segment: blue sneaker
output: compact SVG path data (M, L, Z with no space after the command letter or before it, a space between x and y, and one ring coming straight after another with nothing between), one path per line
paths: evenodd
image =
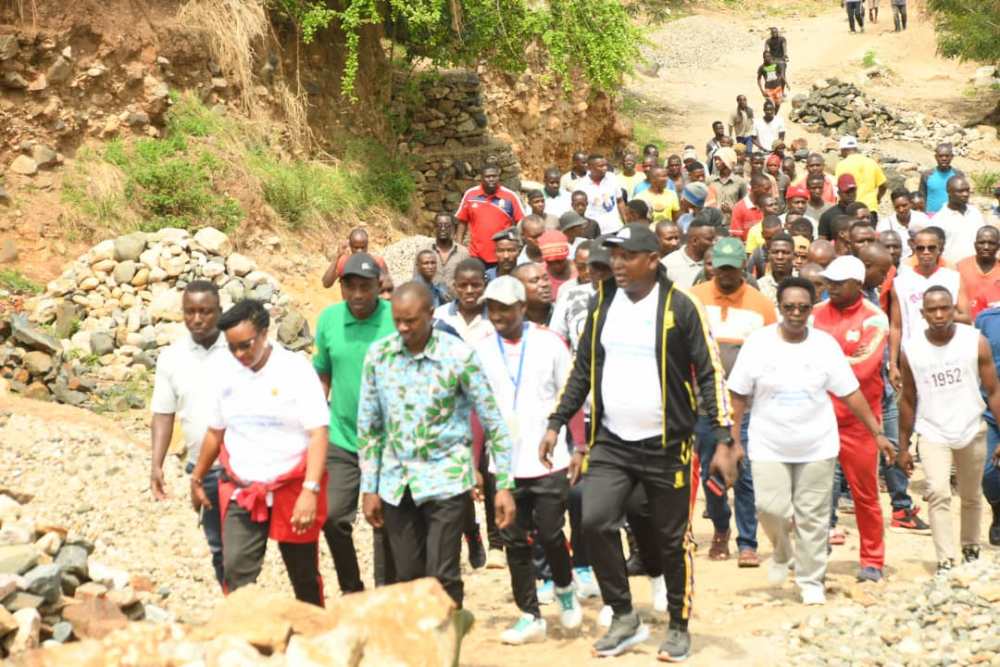
M856 579L860 582L871 582L876 583L880 582L883 578L882 570L872 566L864 566L859 572Z
M590 567L578 567L574 569L574 576L577 586L577 597L584 599L600 596L600 591L592 570Z
M552 604L555 600L554 581L546 579L537 584L536 592L538 601L540 605L545 605Z

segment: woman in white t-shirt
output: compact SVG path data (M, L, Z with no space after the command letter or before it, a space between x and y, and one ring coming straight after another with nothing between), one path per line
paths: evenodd
M839 450L839 436L830 394L838 396L879 441L880 450L889 445L860 391L858 382L834 337L808 326L816 288L806 279L790 276L777 287L777 298L782 321L751 333L743 345L727 383L733 399L734 423L739 425L750 401L753 405L749 426L749 451L759 520L775 549L768 580L778 585L786 580L793 556L797 581L805 604L825 603L824 580L827 563L827 544L834 469ZM734 446L740 446L739 428L733 428ZM790 542L794 525L795 549Z

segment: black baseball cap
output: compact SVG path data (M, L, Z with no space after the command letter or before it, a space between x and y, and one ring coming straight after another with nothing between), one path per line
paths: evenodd
M516 227L511 226L494 234L491 238L494 242L507 240L514 241L520 241Z
M588 257L588 264L601 264L606 266L610 266L610 254L608 250L598 238L589 242L590 253Z
M381 273L381 269L376 261L369 253L362 252L352 254L348 259L341 274L343 278L349 275L353 275L370 279L378 279Z
M574 211L570 210L562 214L559 218L559 231L565 231L575 227L587 225L587 220Z
M641 223L629 223L616 232L604 238L604 246L618 247L630 252L659 252L659 242L657 236L652 232L647 224Z

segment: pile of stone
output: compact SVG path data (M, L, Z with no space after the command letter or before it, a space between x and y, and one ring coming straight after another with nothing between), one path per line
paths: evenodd
M295 351L308 349L312 342L306 319L292 308L290 298L282 292L274 277L258 268L253 260L234 251L228 236L212 228L204 228L193 235L183 229L165 228L151 234L136 232L99 243L69 266L60 277L49 283L44 294L34 300L29 320L17 315L0 322L0 377L7 379L10 390L37 399L51 399L76 406L101 407L116 411L143 406L143 396L119 390L123 383L142 380L155 366L159 350L185 333L181 303L183 287L195 280L209 280L219 286L222 309L246 297L262 300L272 313L272 333L286 347Z
M47 667L127 665L226 665L284 667L419 665L447 667L458 664L460 640L468 629L468 615L455 615L453 603L435 579L423 579L346 596L324 609L268 592L255 585L237 590L227 598L207 625L193 628L179 623L134 623L104 636L57 646L47 646L12 660L15 666Z
M478 183L478 170L485 161L495 162L501 167L503 183L517 192L519 185L520 166L510 144L499 140L489 132L483 102L480 78L474 71L456 70L423 77L416 81L415 86L419 100L400 99L393 113L405 120L399 150L408 153L413 164L418 197L423 206L418 216L426 223L432 222L434 214L442 211L455 212L464 191Z
M797 664L814 665L926 665L967 664L1000 665L1000 635L995 631L1000 625L1000 566L995 557L984 554L980 560L956 567L945 576L934 577L918 586L910 582L890 588L877 587L872 594L859 585L854 605L810 618L789 628L788 643Z
M966 155L967 144L980 138L979 131L915 112L901 112L869 98L853 83L842 82L834 78L814 82L810 93L796 95L792 100L790 119L812 127L829 136L854 135L862 141L877 139L896 139L917 142L931 148L942 142L953 143L956 155Z
M148 619L160 622L171 620L170 614L152 603L158 599L151 580L106 566L90 557L95 547L88 540L67 533L65 528L38 520L30 514L29 496L0 493L0 657L16 655L39 646L56 645L75 639L98 639L134 620Z

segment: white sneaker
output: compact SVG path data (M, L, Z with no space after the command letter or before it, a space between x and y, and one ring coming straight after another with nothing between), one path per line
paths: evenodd
M667 591L664 576L661 575L657 577L650 577L652 604L654 611L661 613L665 613L667 609Z
M600 590L592 570L590 567L578 567L574 569L574 577L576 584L577 596L581 599L585 599L600 596Z
M823 605L826 601L824 589L820 586L810 586L802 588L801 592L803 604L811 606L814 605Z
M555 596L560 606L560 622L563 628L568 629L574 629L580 626L582 622L582 609L577 598L574 585L572 583L565 588L555 587Z
M613 609L608 605L604 605L600 610L597 621L600 626L605 628L610 627L613 619Z
M500 637L502 644L519 645L531 642L541 641L545 640L547 627L544 619L537 618L530 614L523 614L515 623L514 625L503 632Z
M788 578L790 563L781 563L772 559L770 567L768 571L768 580L771 585L782 585Z

